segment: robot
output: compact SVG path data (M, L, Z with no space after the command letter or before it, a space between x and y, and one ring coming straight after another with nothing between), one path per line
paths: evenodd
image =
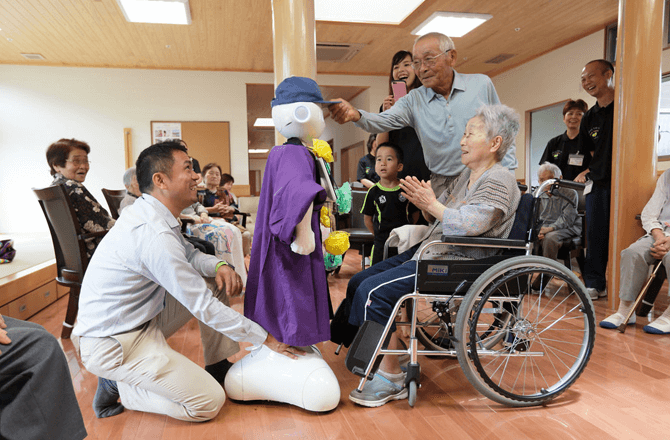
M276 129L289 140L283 145L274 147L268 157L259 204L244 306L245 316L257 322L283 343L300 347L308 353L295 360L276 353L262 345L233 365L227 374L224 386L227 395L234 400L269 400L287 403L315 412L331 411L340 401L340 389L338 381L314 344L330 339L330 307L319 225L319 208L328 198L335 200L335 194L323 162L303 142L310 146L325 128L322 110L318 104L331 104L324 101L316 81L302 77L290 77L278 84L272 104L272 116Z

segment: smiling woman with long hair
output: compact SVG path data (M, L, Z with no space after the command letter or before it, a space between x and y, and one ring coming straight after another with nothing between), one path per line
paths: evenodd
M426 165L421 144L414 129L410 127L404 127L404 128L377 135L377 143L391 142L399 146L403 150L404 158L404 168L399 174L400 179L407 176L414 176L422 180L430 181L430 171ZM389 95L383 101L380 111L385 111L392 107L396 101L394 97L392 86L393 81L401 81L405 82L408 94L411 90L418 88L422 85L415 72L412 65L413 60L411 52L400 50L393 56L389 78Z

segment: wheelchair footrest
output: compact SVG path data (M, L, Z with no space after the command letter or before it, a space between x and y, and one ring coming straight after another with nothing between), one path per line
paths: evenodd
M373 360L377 345L384 332L384 326L374 321L365 321L357 333L350 347L345 360L345 364L348 370L357 375L363 377L369 365ZM383 356L378 356L374 361L374 365L368 378L370 380L377 370ZM384 341L383 348L388 345L388 341Z

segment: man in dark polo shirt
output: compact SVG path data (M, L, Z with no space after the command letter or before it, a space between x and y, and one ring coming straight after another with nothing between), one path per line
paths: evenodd
M580 128L580 137L584 145L583 151L588 151L592 156L586 176L586 218L587 250L585 268L583 276L587 290L593 300L607 296L606 285L606 272L608 256L612 154L614 95L614 69L612 64L605 60L595 60L586 64L581 75L581 84L586 92L597 99L597 103L584 114Z

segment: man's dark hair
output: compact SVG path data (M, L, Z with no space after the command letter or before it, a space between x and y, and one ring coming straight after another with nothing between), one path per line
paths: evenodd
M385 147L392 148L395 152L398 163L404 163L404 154L402 150L397 144L390 142L385 142L377 146L377 151L378 153L380 148Z
M153 182L152 178L155 173L160 172L165 174L171 178L172 169L174 162L173 151L181 151L187 154L186 148L178 141L171 140L152 145L141 152L136 162L136 173L139 186L140 192L145 193L150 193L153 189Z
M598 64L601 68L601 70L603 74L608 71L611 71L613 75L614 73L614 68L613 64L609 61L604 59L597 59L589 62L586 64L598 63Z

